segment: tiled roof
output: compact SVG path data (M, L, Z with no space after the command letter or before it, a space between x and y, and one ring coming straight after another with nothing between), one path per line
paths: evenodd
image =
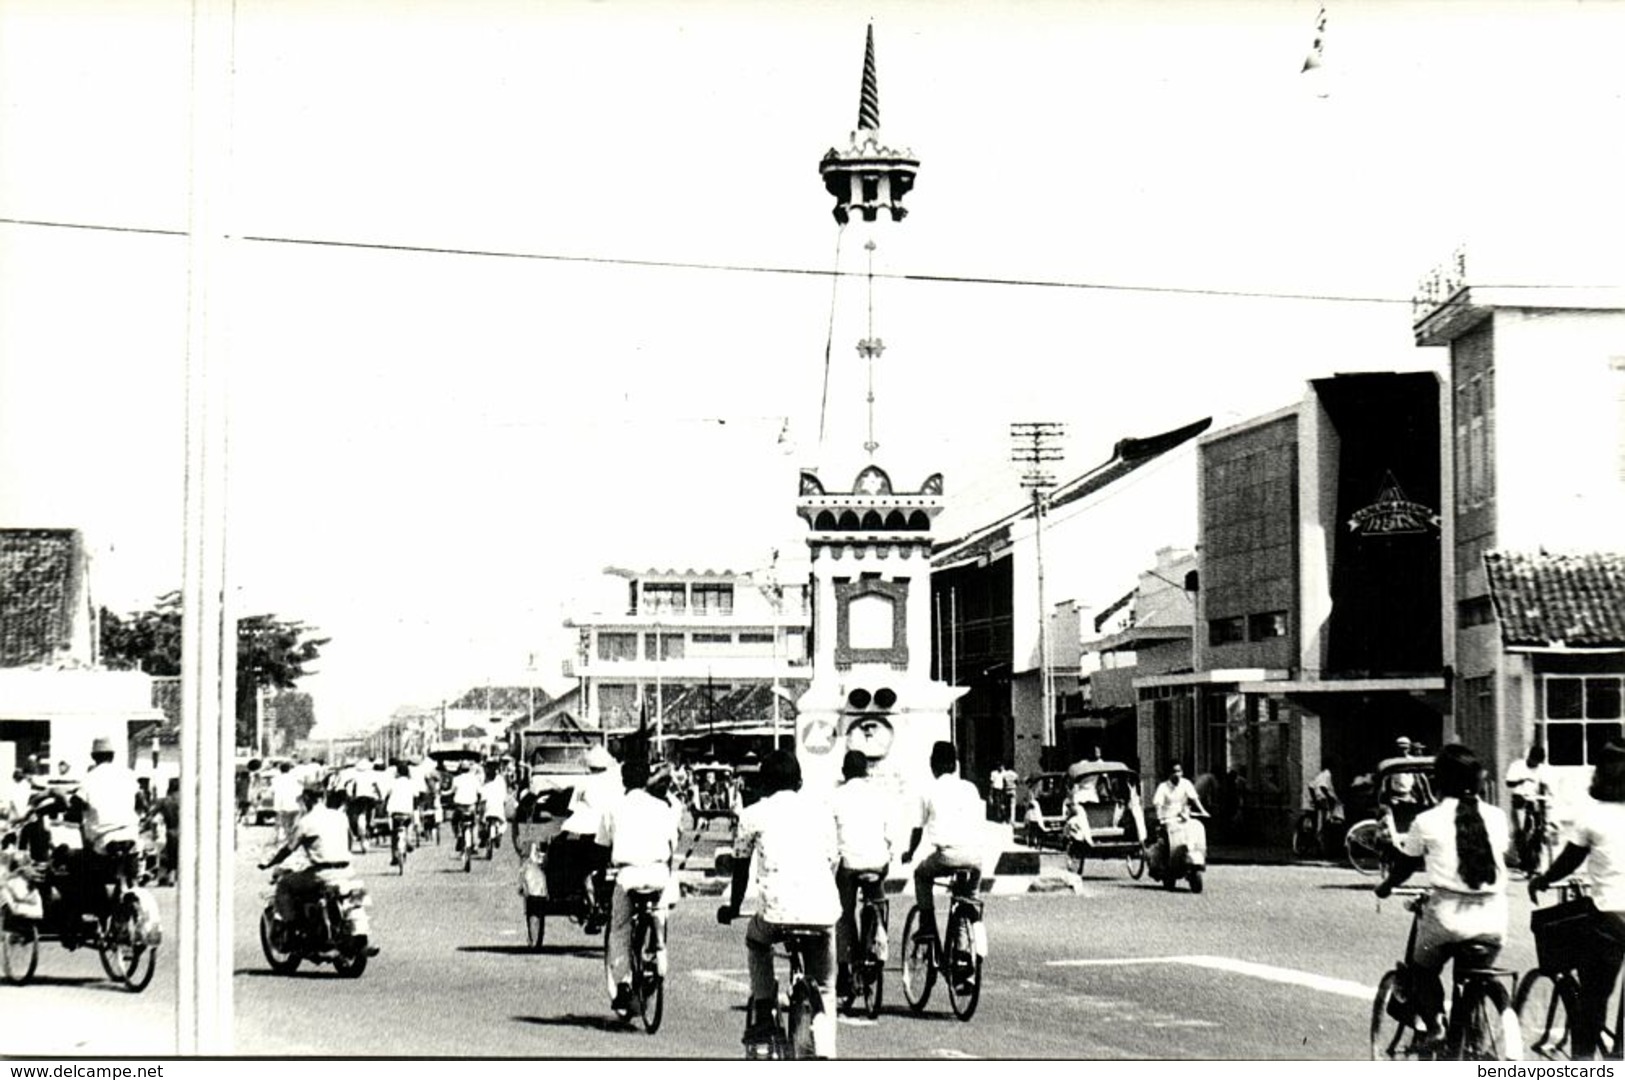
M1503 552L1487 552L1484 560L1505 646L1564 646L1572 648L1625 647L1625 553L1560 554Z
M71 529L18 529L0 529L0 667L24 666L49 662L73 644L83 556L78 532Z

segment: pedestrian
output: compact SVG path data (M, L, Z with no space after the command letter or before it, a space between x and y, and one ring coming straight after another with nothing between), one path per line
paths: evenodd
M163 823L165 840L160 859L160 872L163 880L170 883L176 881L178 874L179 831L180 813L180 779L172 776L168 781L165 793L158 801L157 812Z
M996 763L989 776L988 819L995 822L1001 822L1005 820L1005 772L1002 766Z
M1594 767L1589 793L1592 801L1581 808L1566 846L1545 872L1531 877L1528 887L1531 898L1585 864L1590 887L1589 895L1597 909L1590 946L1581 952L1578 970L1580 985L1578 1009L1572 1020L1572 1055L1575 1060L1590 1058L1598 1051L1609 999L1625 957L1625 743L1616 737L1605 744Z
M291 762L284 761L279 765L279 770L271 779L272 808L276 819L276 843L282 844L288 841L304 811L301 798L304 789L293 772Z

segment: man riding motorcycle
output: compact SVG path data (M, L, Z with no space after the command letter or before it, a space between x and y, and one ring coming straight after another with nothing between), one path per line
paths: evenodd
M308 862L304 867L282 876L277 883L275 900L278 916L287 921L295 921L307 901L320 896L325 887L349 877L350 859L349 839L350 825L345 811L346 796L342 788L335 787L327 791L324 804L317 804L315 791L306 792L305 798L310 808L296 824L292 835L268 861L259 864L259 869L265 870L277 865L297 850L302 850Z

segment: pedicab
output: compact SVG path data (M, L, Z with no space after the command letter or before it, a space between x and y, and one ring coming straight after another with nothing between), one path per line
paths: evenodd
M31 982L37 969L40 943L56 941L71 951L80 947L96 948L105 973L131 991L140 992L152 981L161 934L157 899L146 889L136 885L140 857L135 840L110 843L105 861L84 850L77 826L46 815L37 807L0 838L0 977L14 986Z
M1146 869L1145 824L1137 773L1126 764L1108 761L1084 761L1070 765L1066 775L1069 791L1066 801L1067 816L1062 827L1071 869L1081 875L1088 858L1122 858L1130 878L1139 879Z
M563 824L570 815L575 786L585 778L585 772L549 772L545 766L532 772L528 788L518 797L510 835L520 862L519 894L522 899L527 945L538 952L544 945L548 916L567 918L581 925L588 935L598 934L608 917L609 892L601 869L590 867L582 874L581 858L566 858Z
M734 766L713 761L696 765L691 769L692 789L690 812L697 826L714 818L734 818L740 808L740 790Z
M1373 816L1352 825L1345 836L1345 847L1351 865L1362 874L1387 874L1397 850L1398 838L1406 833L1417 814L1437 803L1433 786L1434 756L1403 756L1380 760L1374 770L1373 783L1375 805Z
M1047 846L1066 848L1063 826L1066 819L1069 788L1067 774L1059 772L1045 772L1031 775L1024 781L1016 815L1021 824L1020 838L1029 846L1041 849Z

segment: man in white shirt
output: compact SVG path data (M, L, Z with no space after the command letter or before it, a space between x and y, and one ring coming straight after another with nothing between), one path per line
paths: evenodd
M613 892L605 971L612 1009L624 1018L632 1012L630 951L631 947L631 906L628 893L633 890L658 890L662 895L657 907L660 949L664 949L670 866L678 835L678 812L669 802L649 793L651 771L646 759L632 758L619 768L624 795L601 810L594 843L607 850L610 865L618 868Z
M914 869L915 902L922 914L918 937L937 940L933 886L938 878L961 871L970 873L969 888L974 892L981 880L982 831L977 793L973 784L957 776L957 754L951 742L937 741L931 750L930 765L934 777L920 800L920 825L914 829L901 861L908 862L922 843L934 848Z
M1153 797L1153 806L1157 820L1163 826L1184 821L1189 817L1192 807L1204 816L1208 813L1194 786L1184 777L1182 763L1173 760L1168 767L1168 778L1159 785Z
M484 766L485 780L479 791L479 800L482 823L491 837L493 847L500 844L506 819L506 805L509 795L508 785L496 761L487 761Z
M325 883L346 877L350 868L349 821L344 811L346 796L342 789L335 787L326 792L325 805L317 804L314 790L303 798L311 807L298 821L292 833L270 860L259 864L261 871L277 865L295 851L302 850L307 860L306 866L284 876L278 881L275 899L279 915L288 921L295 918L305 900L319 895Z
M482 784L480 776L468 762L464 762L460 770L454 777L451 784L452 820L453 833L456 839L456 853L462 853L464 846L465 829L474 822Z
M847 750L842 763L843 782L834 790L831 800L836 831L839 860L835 878L841 909L837 930L838 992L844 995L850 976L853 947L858 933L854 914L860 883L868 900L882 899L885 874L891 859L891 839L887 827L889 808L885 795L868 778L869 761L861 750Z
M747 1016L746 1042L757 1042L770 1024L776 991L772 947L782 928L820 928L824 933L823 945L807 950L806 975L828 999L834 962L833 929L841 910L833 873L839 858L835 822L828 805L800 791L802 778L798 760L790 750L774 750L763 759L760 776L765 796L741 811L737 820L730 902L717 912L724 925L737 916L748 884L754 856L760 902L745 932L752 1001ZM820 1054L834 1058L834 1046L819 1046Z
M400 761L397 765L396 775L391 781L384 798L384 807L390 821L391 833L391 867L399 863L399 850L406 844L413 818L417 797L421 790L420 782L412 777L409 764Z
M83 804L81 831L85 847L98 855L104 855L108 844L121 841L138 842L140 820L136 805L138 785L135 775L128 767L118 762L110 740L98 737L93 743L91 755L94 763L78 786L77 797Z
M295 826L304 812L301 799L304 788L291 762L285 761L279 765L279 770L270 780L272 807L275 817L275 841L279 844L285 843L292 837Z

